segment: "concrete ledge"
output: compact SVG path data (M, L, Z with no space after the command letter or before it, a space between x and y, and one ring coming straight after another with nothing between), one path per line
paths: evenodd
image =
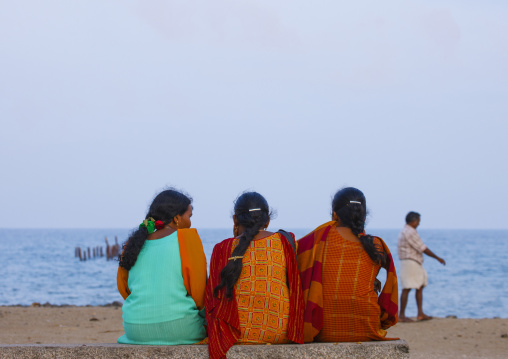
M208 358L208 345L156 346L109 344L41 344L39 345L0 345L0 358L4 359L17 358L15 359L36 358L52 359L75 358L85 359L92 358L128 358L132 359L159 358ZM263 359L282 358L287 359L314 358L383 358L390 359L409 358L409 347L403 339L394 341L379 341L356 343L316 343L301 345L294 344L290 345L247 345L235 346L229 350L227 357L231 359L251 359L256 358Z

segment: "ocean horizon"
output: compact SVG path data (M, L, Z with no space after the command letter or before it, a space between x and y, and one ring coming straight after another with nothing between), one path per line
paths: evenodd
M59 305L102 305L116 301L123 301L116 288L116 272L119 263L115 260L107 261L105 257L92 258L84 262L75 257L75 247L84 249L101 246L105 249L105 236L113 245L116 235L121 246L132 229L118 228L80 228L64 229L52 228L16 229L0 228L0 262L4 272L0 279L0 305L30 305L35 302ZM443 266L432 258L425 256L424 266L429 275L429 285L424 290L424 309L426 313L439 317L454 315L460 318L477 318L508 317L508 286L503 284L508 275L508 230L458 229L426 229L418 229L422 239L433 252L446 260L447 265ZM204 229L198 229L208 262L215 244L232 236L232 228ZM384 239L391 251L397 271L400 263L397 254L397 239L400 229L370 229L366 231ZM410 316L416 316L416 306L413 292L410 296L406 313ZM299 238L310 232L308 228L290 229ZM385 273L382 269L378 278L384 283Z

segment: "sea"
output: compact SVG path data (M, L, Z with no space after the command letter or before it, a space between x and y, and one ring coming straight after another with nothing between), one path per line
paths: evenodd
M116 236L120 245L128 238L129 229L0 229L0 305L30 305L34 303L60 305L104 305L116 301L123 302L116 286L117 260L108 260L104 256L82 261L75 257L75 250L78 246L83 249L102 246L105 251L105 237L113 245ZM419 233L423 240L432 251L446 260L446 267L426 255L424 264L429 276L429 285L424 289L423 296L424 311L431 316L444 317L452 315L462 318L508 318L508 230L444 230L420 229ZM214 245L224 239L232 236L231 229L197 229L203 241L205 253L209 262ZM374 229L366 231L383 238L391 250L398 271L399 265L397 250L397 239L400 229ZM416 305L413 291L410 295L406 312L407 316L416 316ZM292 229L298 239L308 233L309 229ZM378 277L384 283L386 272L382 269Z

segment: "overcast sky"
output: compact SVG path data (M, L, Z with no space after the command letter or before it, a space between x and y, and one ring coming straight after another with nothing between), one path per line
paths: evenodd
M175 185L194 197L193 227L201 228L230 227L233 201L242 190L257 190L279 213L271 228L312 228L330 219L330 199L341 186L355 186L365 193L370 213L369 228L400 228L409 209L422 213L422 228L508 228L508 143L508 3L501 1L444 0L440 1L223 1L180 1L0 0L0 227L78 227L135 227L141 222L154 195L166 185Z

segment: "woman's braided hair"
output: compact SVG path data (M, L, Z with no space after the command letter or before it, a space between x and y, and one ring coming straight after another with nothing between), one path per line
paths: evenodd
M232 257L243 257L251 242L258 232L262 229L266 227L269 222L271 215L270 209L266 200L263 196L256 192L244 192L235 200L234 213L238 225L244 227L245 231L240 235L238 244L232 252ZM233 298L233 289L240 276L243 266L241 258L230 261L222 270L220 274L221 282L214 290L214 296L217 297L220 290L225 287L226 289L226 296L229 300ZM248 211L252 209L260 209L253 211Z
M145 219L152 217L155 221L161 220L165 226L166 225L172 222L174 217L178 215L182 215L187 211L188 207L192 202L193 199L174 189L167 189L157 195L150 206ZM120 266L128 270L132 268L136 262L139 254L149 234L146 227L141 227L132 231L128 239L124 245L124 249L123 253L120 257Z
M373 262L385 266L387 260L386 255L382 249L374 243L374 236L364 234L364 230L367 215L366 200L364 194L358 189L351 187L347 187L338 191L334 196L332 202L332 212L336 214L340 220L341 224L346 227L350 228L354 235L358 237L364 249Z

